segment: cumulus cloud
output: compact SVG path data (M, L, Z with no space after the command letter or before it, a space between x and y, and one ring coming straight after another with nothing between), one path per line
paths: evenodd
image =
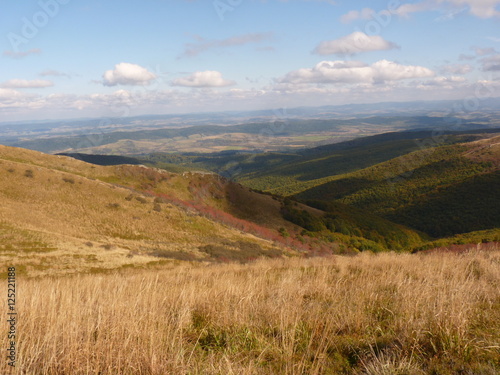
M387 50L399 48L397 44L387 41L380 36L376 35L370 36L362 32L355 32L353 33L335 40L321 42L314 50L313 53L321 55L329 55L333 54L344 55L353 55L358 53L370 51Z
M116 64L113 70L106 71L103 75L103 86L130 85L135 85L142 86L152 84L150 83L158 77L155 74L149 71L145 68L135 64L127 63L123 63Z
M52 82L48 80L27 80L17 79L13 79L0 84L0 87L5 88L15 89L38 88L44 88L53 86L53 82Z
M256 43L269 40L272 38L273 33L267 32L269 33L251 33L232 37L220 40L208 40L198 35L194 35L194 38L198 41L195 43L186 43L184 52L179 57L194 57L210 49L230 47L233 46L239 46L251 43Z
M30 55L35 54L39 54L41 53L41 49L35 48L37 49L31 49L27 51L23 52L19 51L17 52L9 50L7 50L3 52L3 56L18 59L23 58Z
M440 72L443 74L465 74L471 71L472 71L472 66L468 64L447 64L449 65L445 65L440 68Z
M349 23L359 19L363 19L366 20L371 19L373 15L375 12L373 9L369 8L364 8L360 11L354 10L352 10L342 16L341 17L340 19L342 23Z
M194 87L198 88L215 87L221 87L233 85L236 83L234 81L226 80L223 78L221 73L217 71L199 71L194 73L189 76L177 79L172 82L172 85L177 86Z
M377 83L415 78L431 77L434 76L434 72L424 67L398 64L387 60L381 60L371 65L358 61L322 61L312 68L300 69L289 73L276 81L280 83L291 83L295 84L308 83L316 83L320 84L333 83Z

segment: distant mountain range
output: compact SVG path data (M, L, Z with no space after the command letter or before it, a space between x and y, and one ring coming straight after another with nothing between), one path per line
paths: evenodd
M232 111L208 113L149 115L130 117L111 117L56 120L45 120L22 122L0 122L0 143L10 145L43 150L49 152L68 150L79 144L78 140L91 134L100 135L124 131L134 133L128 138L121 134L122 139L148 139L146 133L139 138L137 132L162 129L191 127L211 125L216 126L253 125L262 128L274 123L285 123L287 128L302 121L323 120L355 120L354 125L360 122L372 122L367 118L373 118L395 123L395 118L400 117L400 121L407 123L406 129L433 127L440 124L451 130L469 129L473 126L480 127L492 127L500 125L500 98L488 98L479 101L477 110L468 110L463 101L426 101L355 104L334 106L283 108L249 111ZM66 147L62 147L63 140L33 142L41 137L50 139L62 137L67 141ZM204 133L195 128L187 134L197 134ZM379 132L404 129L395 127L391 129L383 128ZM102 142L96 142L92 147L102 146ZM172 133L167 132L164 138L170 138ZM408 121L408 117L414 117L415 121ZM235 129L246 132L248 128ZM344 125L353 125L348 122ZM187 136L183 133L179 136Z

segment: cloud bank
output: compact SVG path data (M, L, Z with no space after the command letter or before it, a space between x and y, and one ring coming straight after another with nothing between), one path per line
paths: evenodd
M30 80L16 79L12 79L0 84L0 87L4 88L15 89L41 88L44 88L53 86L53 82L52 82L48 80Z
M295 84L312 83L324 84L343 83L380 83L388 81L395 81L414 78L434 77L434 72L427 68L419 66L403 65L386 60L381 60L369 65L359 61L322 61L312 68L306 68L297 70L290 72L276 81L280 83L291 83Z

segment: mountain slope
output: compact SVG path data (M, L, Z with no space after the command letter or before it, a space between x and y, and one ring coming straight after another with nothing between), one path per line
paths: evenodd
M467 232L500 227L500 200L499 145L500 137L494 136L485 139L457 145L445 146L418 151L355 172L337 176L331 181L306 190L296 195L302 199L319 199L327 201L338 201L379 215L388 219L422 231L437 237L442 237Z
M37 152L0 146L0 235L2 240L0 246L0 257L3 263L18 265L20 269L33 275L49 269L55 273L86 271L97 269L107 269L151 263L155 264L164 258L211 261L222 258L242 260L263 256L276 256L293 250L219 222L201 214L193 207L182 204L181 198L189 199L188 185L194 180L187 177L142 167L125 165L110 167L95 166L66 157L46 155ZM178 195L170 200L159 197L163 192ZM294 225L288 224L292 232ZM261 228L256 225L252 229Z
M456 143L462 143L480 139L485 136L476 134L472 131L460 132L441 132L436 135L436 131L413 131L388 133L367 137L359 138L349 141L286 153L280 152L257 153L229 152L210 154L168 154L156 153L138 157L141 162L172 169L172 164L185 168L209 170L231 178L253 188L282 195L291 195L331 180L333 176L356 171L415 151ZM497 129L485 131L484 134L499 132Z

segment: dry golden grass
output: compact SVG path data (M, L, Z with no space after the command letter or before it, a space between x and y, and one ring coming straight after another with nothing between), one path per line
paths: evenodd
M19 352L18 374L159 374L496 374L500 369L500 248L489 251L473 251L458 255L449 253L360 255L352 257L264 260L245 265L190 265L151 270L132 270L110 275L84 275L18 280ZM7 332L6 319L1 318L0 332ZM2 334L0 342L2 348L7 348L6 335ZM5 296L6 282L2 282L0 293ZM9 374L5 361L0 373Z
M227 242L243 242L273 251L279 249L269 241L260 239L200 215L196 211L163 201L159 202L141 191L152 190L154 184L158 192L188 200L193 199L189 187L193 176L178 175L135 166L102 167L93 165L66 157L49 155L23 149L0 146L0 263L18 266L21 271L33 276L43 274L48 270L53 273L70 273L100 269L110 269L133 265L141 265L167 258L206 260L207 255L198 249L210 243L217 245ZM202 197L208 201L215 198ZM216 191L214 186L209 193Z

